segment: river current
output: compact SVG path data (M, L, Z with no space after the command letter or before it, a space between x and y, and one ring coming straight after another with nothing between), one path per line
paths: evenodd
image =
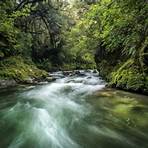
M80 71L81 73L73 75L64 76L62 72L52 73L58 78L53 82L42 85L28 86L20 86L12 88L2 89L0 91L0 148L148 148L148 96L146 96L135 94L117 90L105 88L105 83L98 75L98 74L91 71Z

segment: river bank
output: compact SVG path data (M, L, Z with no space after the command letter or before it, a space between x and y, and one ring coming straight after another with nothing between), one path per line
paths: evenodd
M131 92L134 92L142 94L148 95L148 76L147 72L144 72L140 71L140 69L138 65L133 62L133 60L129 60L126 62L120 63L114 62L117 64L113 65L108 59L106 60L101 61L97 64L97 68L99 72L100 76L108 82L107 87L109 87L123 90ZM114 61L114 60L115 59L111 60ZM147 69L146 67L145 69Z
M35 76L29 76L29 75L25 78L22 79L18 78L14 77L16 78L12 78L10 79L9 77L4 79L0 79L0 88L3 88L15 86L20 84L33 85L40 85L55 81L56 79L63 78L67 76L71 76L75 75L80 76L86 76L86 74L84 73L91 72L97 74L98 74L97 70L68 70L70 71L65 71L51 72L47 72L43 75Z
M61 78L67 76L76 75L81 76L85 76L85 72L89 72L98 73L98 71L96 70L91 70L87 69L82 71L83 70L71 70L65 71L64 68L62 72L59 71L59 75L56 76L51 73L53 72L48 72L42 69L40 69L29 59L25 59L19 56L13 56L15 57L10 57L0 62L0 88L12 87L20 84L33 85L38 85L43 84L54 81L58 78ZM147 82L145 77L139 76L139 73L134 72L130 71L131 67L130 69L124 69L124 72L120 71L118 73L116 72L113 73L113 68L109 72L109 66L106 66L106 68L104 68L105 66L98 65L99 75L100 76L105 79L108 83L107 83L106 87L119 89L131 92L148 95Z
M51 72L47 72L43 70L43 73L42 70L40 70L38 71L42 73L36 76L31 76L28 74L25 78L21 79L16 76L15 78L11 78L10 80L9 76L7 79L7 77L3 79L1 77L0 82L0 88L4 88L11 87L19 85L41 85L49 83L55 81L56 79L63 78L67 76L71 76L75 75L84 77L85 75L86 77L85 73L90 72L91 72L99 76L99 72L96 69L92 70L89 69L85 70L69 70L65 71ZM108 82L107 84L106 82L106 88L113 88L118 90L122 90L128 92L136 93L139 94L148 95L148 91L146 90L134 89L128 88L125 86L121 86L116 84L112 82Z

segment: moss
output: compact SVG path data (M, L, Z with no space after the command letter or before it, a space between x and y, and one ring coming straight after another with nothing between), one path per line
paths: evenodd
M118 63L114 66L110 63L105 60L101 61L97 66L101 76L106 79L109 83L108 86L110 87L114 87L126 90L133 91L134 91L147 94L148 92L148 75L146 71L141 71L139 66L136 61L132 57L124 62L120 63L120 62Z
M136 67L136 63L135 65L132 60L129 60L123 64L119 69L115 70L111 73L111 78L110 83L111 85L115 85L117 87L129 90L138 91L147 91L148 89L147 89L148 87L146 86L148 81L145 81L146 77L146 74L145 74L140 71L139 70L137 65Z
M47 76L47 72L44 71L37 68L31 60L25 60L21 57L17 56L14 56L10 57L0 62L0 78L3 79L3 78L8 79L14 79L20 81L22 81L26 79L31 77L32 78L39 78Z
M127 89L133 89L135 90L140 88L143 87L144 84L143 83L144 79L143 81L143 75L138 73L138 71L132 68L128 69L126 69L119 72L120 71L114 72L112 74L112 83L114 83L118 86L116 87L120 86L118 87L125 87Z

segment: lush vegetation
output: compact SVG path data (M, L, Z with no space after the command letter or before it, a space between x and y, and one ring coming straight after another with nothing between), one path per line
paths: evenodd
M13 57L13 56L4 60L0 63L0 78L5 78L14 79L14 80L23 82L27 80L29 80L29 78L40 79L45 78L47 76L47 72L43 70L38 69L33 63L33 62L29 60L31 59L22 59L22 57L18 56Z
M124 1L120 0L84 1L67 1L59 0L55 1L49 0L2 0L0 3L0 68L0 77L3 78L11 77L21 79L25 77L30 77L29 73L29 69L36 69L36 72L31 73L31 76L38 75L42 77L42 74L45 75L45 71L42 72L38 69L43 69L47 71L59 70L80 69L97 68L103 78L110 82L110 86L131 90L143 92L148 92L148 4L147 0L128 0ZM16 73L17 69L21 69L20 74ZM22 66L16 64L20 62ZM25 72L22 71L27 67Z
M123 1L117 0L103 0L96 4L93 4L88 11L83 17L71 31L68 39L69 45L73 51L78 50L78 52L95 52L95 60L97 64L97 67L100 73L106 80L110 82L110 85L121 88L130 90L139 91L148 91L148 29L148 3L144 0L136 0L138 1L130 0Z

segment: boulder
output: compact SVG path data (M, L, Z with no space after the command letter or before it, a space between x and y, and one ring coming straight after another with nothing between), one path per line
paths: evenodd
M86 76L86 73L83 71L77 71L79 70L75 71L75 74L79 76Z
M29 77L29 78L24 79L23 82L24 83L29 84L33 84L34 83L33 79Z
M95 69L94 68L93 73L97 73L99 72Z
M72 75L73 75L74 71L63 71L63 73L65 76Z
M49 82L51 82L57 79L54 78L52 77L46 77L45 80Z

